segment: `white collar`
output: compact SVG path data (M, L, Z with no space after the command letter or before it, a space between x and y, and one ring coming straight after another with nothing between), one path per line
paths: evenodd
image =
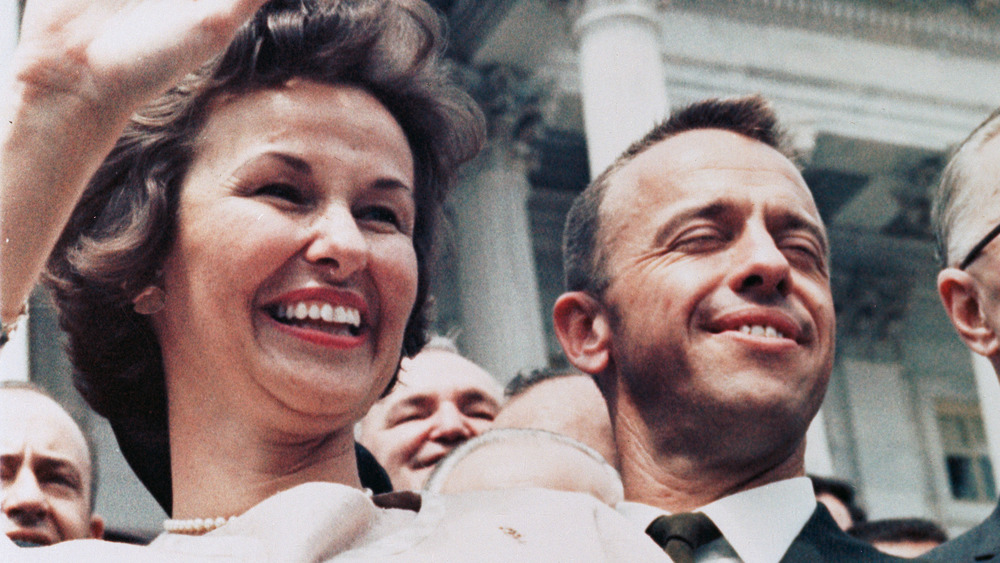
M705 513L714 522L728 542L744 563L777 563L784 555L813 513L817 506L811 482L807 477L797 477L746 490L717 500L694 511ZM631 521L645 528L657 517L668 513L660 509L636 502L624 502L617 505L618 511Z

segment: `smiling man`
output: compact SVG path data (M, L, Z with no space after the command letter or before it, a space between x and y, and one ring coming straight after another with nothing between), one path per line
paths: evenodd
M22 545L48 545L68 540L103 537L103 519L93 514L94 476L89 447L79 427L63 408L40 390L27 384L6 382L0 388L0 503L3 515L3 531L9 538Z
M403 360L398 380L390 393L374 405L360 423L359 442L369 449L386 470L395 490L420 490L438 461L457 446L489 429L499 410L502 394L499 386L489 373L459 354L453 342L439 336L432 339L416 357Z
M816 500L804 470L805 433L822 400L833 362L835 314L831 296L827 236L809 189L788 156L772 110L760 97L724 101L708 100L680 110L631 147L578 197L569 212L564 241L567 292L556 301L553 318L560 341L572 365L594 377L610 408L627 502L619 510L658 542L677 561L742 561L749 563L788 561L879 561L892 559L845 535ZM676 513L695 536L676 542Z
M937 253L941 268L937 280L937 286L944 308L959 336L971 351L988 359L996 372L1000 374L1000 242L996 241L1000 233L1000 154L1000 109L997 109L967 137L955 152L942 175L940 186L934 197L931 220L937 243ZM954 562L988 561L1000 557L1000 503L984 522L927 555L927 561ZM983 409L997 409L1000 405L984 405Z

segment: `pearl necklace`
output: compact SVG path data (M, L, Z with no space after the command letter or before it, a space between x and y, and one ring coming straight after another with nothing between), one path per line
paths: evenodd
M170 533L194 535L201 535L221 527L236 517L234 516L227 517L183 519L169 519L165 520L163 526L166 532Z
M237 516L231 516L229 517L204 518L182 519L166 519L163 524L165 531L169 533L196 535L201 535L207 533L223 526ZM366 488L362 491L369 499L373 497L373 490Z

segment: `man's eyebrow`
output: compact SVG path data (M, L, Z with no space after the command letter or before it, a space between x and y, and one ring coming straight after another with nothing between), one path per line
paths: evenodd
M483 402L487 403L496 408L500 409L500 402L495 398L489 394L481 390L475 389L471 389L462 393L460 400L464 406L472 403Z
M667 238L682 225L694 219L716 219L731 212L738 204L734 202L720 201L716 201L706 204L693 206L676 213L667 221L660 226L657 230L653 240L654 247L662 246Z
M14 464L18 464L22 461L24 457L23 453L6 453L0 454L0 464L7 465Z
M83 481L82 471L73 463L67 460L49 457L42 458L36 458L33 463L33 470L38 471L57 472L72 477L74 487L82 489Z
M776 227L785 230L803 230L809 232L819 243L822 251L824 255L829 253L827 236L821 225L807 218L795 213L784 213L778 218Z
M429 395L425 393L420 393L409 396L402 399L390 406L388 413L390 417L399 410L414 407L424 407L433 403L434 399Z

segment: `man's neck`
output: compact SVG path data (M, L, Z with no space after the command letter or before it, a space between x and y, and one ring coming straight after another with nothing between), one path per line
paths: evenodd
M690 511L730 495L771 483L804 475L804 437L796 443L783 447L777 446L763 454L744 459L726 456L731 449L720 443L717 448L679 449L664 449L656 439L656 434L637 421L636 417L625 415L620 409L615 414L615 437L617 441L626 500L650 505L672 513ZM700 453L706 451L713 452L711 456Z

